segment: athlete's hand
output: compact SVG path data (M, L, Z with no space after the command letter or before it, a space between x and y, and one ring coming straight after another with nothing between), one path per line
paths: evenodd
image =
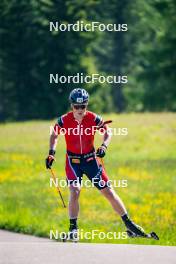
M49 154L45 161L46 163L46 167L47 169L51 169L51 167L53 163L53 162L55 159L54 154L55 156L55 151L54 150L50 150L49 153Z
M96 155L99 157L103 158L105 156L107 147L103 144L97 149Z

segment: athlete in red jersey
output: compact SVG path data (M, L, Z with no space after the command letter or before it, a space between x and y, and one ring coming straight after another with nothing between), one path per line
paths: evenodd
M68 181L71 183L72 180L79 180L79 183L81 183L83 172L87 175L90 180L94 179L95 186L99 189L105 188L108 185L106 184L102 186L95 182L95 176L97 179L97 174L101 167L98 160L95 155L94 144L94 136L98 128L102 126L104 131L108 128L102 124L104 123L101 117L91 112L85 110L77 110L73 109L73 112L70 112L64 115L59 118L57 123L54 128L56 136L61 133L65 134L66 145L67 149L66 160L66 173ZM106 132L105 137L105 141L101 147L101 151L105 151L109 140L109 136ZM109 180L103 168L102 169L101 177L99 177L99 181L102 180L106 183ZM84 113L83 118L79 120L75 118L75 114Z
M46 167L51 168L54 158L58 134L64 134L65 136L67 150L66 157L66 175L69 183L70 195L69 206L70 228L70 232L75 235L77 232L77 219L79 211L79 196L83 174L85 174L108 200L117 214L121 216L127 228L127 229L140 236L144 235L144 231L133 222L132 222L128 216L124 205L120 198L115 192L112 187L108 185L108 177L103 166L99 161L98 157L102 158L105 156L107 147L110 142L111 137L107 130L108 128L100 116L94 113L87 111L87 108L89 96L87 92L83 89L77 88L72 91L69 98L71 103L72 111L60 117L55 125L54 130L50 138L50 146L49 155L46 160ZM103 142L96 152L94 146L94 137L96 130L101 128L104 131Z
M67 131L65 134L66 145L68 151L78 154L85 154L91 152L94 148L94 136L96 131L96 127L97 127L103 124L102 118L99 116L89 111L82 110L78 110L70 112L62 116L58 119L58 123L55 126L55 132L59 134L61 129L62 132ZM75 118L75 114L79 111L82 115L82 112L85 112L82 119L79 120ZM76 133L77 130L77 135Z

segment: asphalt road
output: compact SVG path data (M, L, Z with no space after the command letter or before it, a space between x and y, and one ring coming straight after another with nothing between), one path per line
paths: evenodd
M0 264L71 264L113 264L117 263L122 264L176 264L176 247L154 246L132 245L103 244L73 243L57 243L46 239L4 231L0 231Z

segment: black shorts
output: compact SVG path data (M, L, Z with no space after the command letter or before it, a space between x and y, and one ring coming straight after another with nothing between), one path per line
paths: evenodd
M96 157L94 152L89 153L87 154L79 155L72 153L68 152L66 155L66 164L65 168L66 170L67 180L69 184L77 183L81 184L84 173L93 184L96 187L100 190L105 188L108 187L108 183L109 179L105 171L104 167L101 163L98 157Z

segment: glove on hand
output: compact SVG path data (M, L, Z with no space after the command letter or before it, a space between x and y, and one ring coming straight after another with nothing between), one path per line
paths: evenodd
M99 157L103 158L105 156L107 147L103 144L97 149L96 155Z
M45 161L46 163L46 167L47 169L51 169L51 167L53 163L53 162L55 159L54 154L55 156L55 151L54 150L50 150L49 153L49 154Z

